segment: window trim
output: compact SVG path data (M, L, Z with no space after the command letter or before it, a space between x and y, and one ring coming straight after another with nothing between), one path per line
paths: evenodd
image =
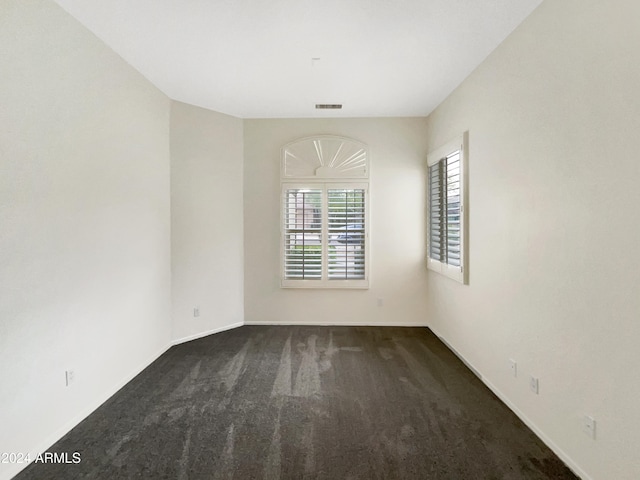
M314 179L304 182L281 182L280 211L280 288L327 289L369 289L370 249L370 226L369 183L365 181L336 181L324 178L322 182ZM292 279L287 279L286 275L285 222L286 224L284 202L287 191L294 189L322 189L322 214L321 235L322 257L322 275L320 280ZM329 266L328 259L329 255L328 210L328 192L332 189L364 189L364 237L365 241L364 262L364 279L329 279L328 272Z
M428 154L427 159L427 169L459 150L460 154L460 187L461 191L460 200L460 229L460 268L431 258L431 250L430 213L429 205L431 198L430 181L427 175L427 244L426 261L428 269L443 275L465 285L469 284L468 250L468 173L468 133L467 131Z

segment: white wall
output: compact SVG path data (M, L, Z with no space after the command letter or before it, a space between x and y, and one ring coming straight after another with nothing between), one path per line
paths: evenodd
M243 173L243 123L240 119L178 102L172 102L171 121L172 297L173 339L178 342L240 325L243 320L243 195L242 189ZM200 311L200 317L193 317L196 305Z
M35 452L44 450L165 349L170 340L169 100L60 8L48 0L3 0L0 8L0 242L0 452ZM0 464L0 478L7 478L23 465ZM72 387L65 387L65 369L73 368L77 377Z
M640 237L640 134L640 3L629 0L547 0L429 117L429 147L433 149L463 131L470 130L470 286L463 286L430 272L428 285L429 323L484 376L486 380L586 478L628 480L640 478L640 373L640 294L640 251L637 244ZM582 415L589 414L597 420L597 440L592 440L581 431ZM540 378L540 395L530 393L527 382L530 373ZM508 358L518 361L518 378L510 377Z
M426 276L424 264L425 213L424 176L426 118L364 119L335 119L245 120L244 213L245 231L245 319L247 323L373 324L424 325ZM371 261L370 290L316 290L280 288L280 148L295 139L319 134L328 134L349 137L369 145L371 162ZM385 306L377 307L377 298L382 298Z

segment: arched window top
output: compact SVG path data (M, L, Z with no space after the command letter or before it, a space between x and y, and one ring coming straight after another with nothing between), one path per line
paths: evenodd
M285 145L282 149L281 177L283 180L314 179L325 181L329 179L368 179L369 173L369 158L368 149L365 144L348 138L333 136L317 136L300 139Z

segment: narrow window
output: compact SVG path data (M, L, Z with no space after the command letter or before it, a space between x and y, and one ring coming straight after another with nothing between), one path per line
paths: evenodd
M465 172L467 145L467 133L428 155L428 259L427 264L429 269L436 271L463 283L468 283L467 269L465 269L467 244L466 240L467 222L465 207L465 201L467 197Z

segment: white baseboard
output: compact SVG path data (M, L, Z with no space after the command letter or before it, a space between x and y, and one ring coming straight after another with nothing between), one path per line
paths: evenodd
M565 452L556 444L532 421L494 385L485 378L482 378L483 381L492 392L504 403L544 442L577 476L583 480L592 480L592 478L585 472L571 459L569 455Z
M492 391L505 405L519 417L521 421L537 435L543 443L545 443L577 476L583 480L592 480L592 478L577 465L573 459L556 444L530 419L501 391L483 375L443 337L431 327L429 327L436 336Z
M208 331L202 332L188 336L178 339L172 341L172 345L177 345L217 333L224 331L230 330L244 325L244 322L240 321L235 323L214 329Z
M118 391L169 349L172 345L166 345L133 370L121 380L97 397L85 408L44 440L40 442L33 448L30 449L32 462L38 454L45 452L65 435L103 404ZM29 465L27 464L11 464L12 468L8 468L1 476L2 480L9 480ZM5 473L8 476L4 477Z
M284 321L280 322L266 321L245 321L243 325L266 326L330 326L335 327L346 326L344 327L353 326L390 327L419 327L428 328L426 324L420 323L403 322L393 323L383 323L361 322L342 322L338 323L334 322L290 322Z
M430 327L429 328L448 349L476 376L481 380L485 382L483 375L471 364L454 348L448 343L448 341L438 334Z

